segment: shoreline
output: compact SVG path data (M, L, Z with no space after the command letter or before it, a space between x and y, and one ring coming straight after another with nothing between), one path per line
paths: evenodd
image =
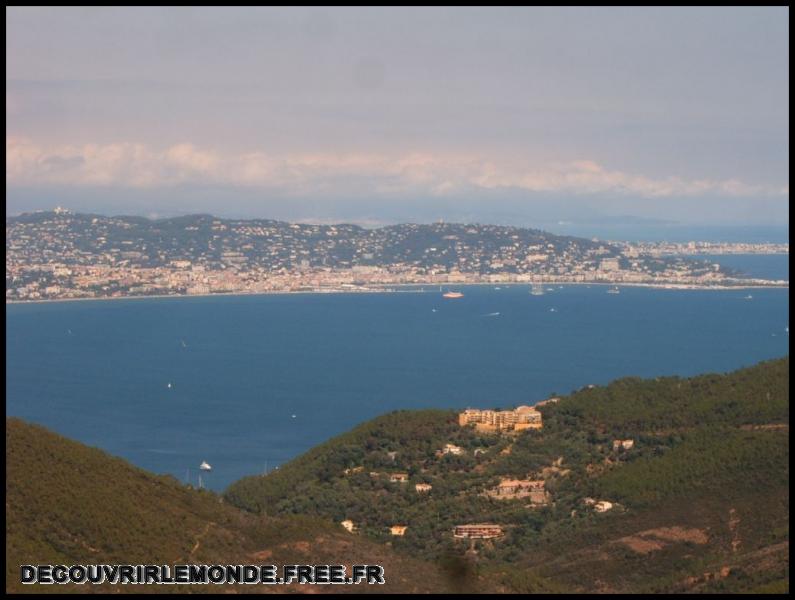
M160 294L124 296L23 300L6 300L6 305L16 305L92 301L188 298L287 295L305 294L322 295L389 293L433 293L422 289L405 289L399 290L386 288L410 288L439 285L449 288L455 287L459 288L477 286L512 287L522 286L531 287L533 282L519 282L445 283L441 284L437 283L409 283L381 284L384 288L372 288L353 290L333 289L329 290L261 291L254 292L240 291L199 294ZM660 283L644 283L630 282L626 283L604 282L551 282L540 282L535 285L632 287L653 288L665 290L684 290L723 291L757 289L774 289L789 290L789 284L761 285L711 285Z

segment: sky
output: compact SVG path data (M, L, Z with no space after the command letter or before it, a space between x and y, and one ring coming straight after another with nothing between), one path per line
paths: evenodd
M433 8L18 7L6 9L6 138L7 215L61 205L78 211L158 217L203 212L221 216L371 224L438 220L539 225L550 223L644 223L788 226L789 9L784 7L626 8Z

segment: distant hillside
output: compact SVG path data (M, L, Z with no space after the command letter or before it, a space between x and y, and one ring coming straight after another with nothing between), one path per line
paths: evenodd
M19 583L21 564L252 564L382 564L385 568L386 586L313 586L311 591L378 592L448 591L458 589L456 563L442 562L440 567L396 554L390 548L346 532L338 525L312 517L262 517L242 512L211 492L188 489L169 476L157 476L131 466L126 462L15 418L6 418L6 592L64 592L61 586L24 586ZM161 592L228 592L228 586L81 586L66 591ZM280 592L283 586L231 586L238 592ZM309 586L294 586L300 592Z
M519 258L548 251L555 256L565 253L583 256L601 247L603 252L598 258L620 256L618 247L581 238L560 236L534 229L494 225L437 223L431 224L403 224L370 229L350 224L324 225L291 223L264 219L241 220L216 218L210 215L191 215L153 220L134 216L107 217L103 215L39 212L7 217L7 251L21 259L36 257L35 263L54 256L68 264L105 263L110 258L137 267L165 267L173 260L186 260L212 268L236 266L297 269L303 266L338 268L406 263L420 267L453 267L474 272L518 271Z
M631 260L623 255L624 250L620 245L578 237L558 235L532 228L482 224L444 223L419 224L408 223L369 229L350 224L327 225L285 222L265 219L223 219L204 214L151 220L143 217L45 212L35 212L6 218L6 249L10 259L19 264L43 264L55 261L66 265L113 264L132 267L161 268L171 266L172 261L186 261L212 269L237 268L270 270L312 268L348 269L354 267L380 267L402 265L417 269L451 270L484 274L509 273L565 273L576 267L598 267L603 259L618 259L623 268L654 272L673 266L708 272L714 270L708 262L679 258L635 257Z
M355 289L366 292L387 284L517 282L537 281L697 285L782 285L778 282L751 279L707 260L672 256L659 256L635 246L551 234L535 229L494 225L445 223L421 224L410 223L371 229L349 224L327 225L290 223L260 219L248 220L220 219L205 214L154 220L136 217L75 214L62 210L6 218L6 301L153 295L228 293L258 293L294 291Z
M712 374L692 378L622 379L603 387L587 388L540 408L544 418L544 430L525 432L515 437L484 434L459 426L453 411L400 411L379 417L314 449L271 474L246 478L231 486L225 495L229 502L258 514L277 515L303 514L326 518L330 523L350 519L359 527L360 535L431 560L462 555L467 545L452 538L454 525L485 522L503 525L506 535L499 540L478 543L477 577L507 591L538 592L739 592L788 590L789 433L789 361L786 357L724 375ZM531 507L527 499L497 499L484 495L504 479L544 480L550 503ZM461 455L439 453L446 443L461 447ZM408 525L403 537L391 536L389 526ZM610 510L599 514L592 502L610 501ZM408 483L390 482L390 474L407 473ZM614 449L615 440L632 440L631 449ZM417 492L416 484L431 484L430 490Z

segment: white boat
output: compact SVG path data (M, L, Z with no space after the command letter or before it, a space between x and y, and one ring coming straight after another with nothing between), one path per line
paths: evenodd
M200 470L205 471L210 471L212 470L212 466L210 464L205 461L203 461L200 465Z
M454 291L449 291L445 293L444 293L442 297L445 298L451 299L460 298L464 296L463 293Z
M167 388L170 388L168 389L172 388L172 384L170 382L167 384Z
M542 286L538 284L533 284L531 289L530 294L536 296L544 295L544 290Z
M752 300L753 298L753 296L749 294L750 295L745 296L744 299L747 300Z
M620 292L619 288L616 286L614 286L614 287L607 290L607 293L610 294L619 294Z

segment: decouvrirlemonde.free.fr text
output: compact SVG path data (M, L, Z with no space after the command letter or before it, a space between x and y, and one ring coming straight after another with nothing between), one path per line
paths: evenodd
M280 568L276 565L99 565L20 565L21 583L26 584L141 584L269 584L273 585L288 584L384 584L384 568L379 565L352 565L350 575L346 574L346 565L284 565Z

